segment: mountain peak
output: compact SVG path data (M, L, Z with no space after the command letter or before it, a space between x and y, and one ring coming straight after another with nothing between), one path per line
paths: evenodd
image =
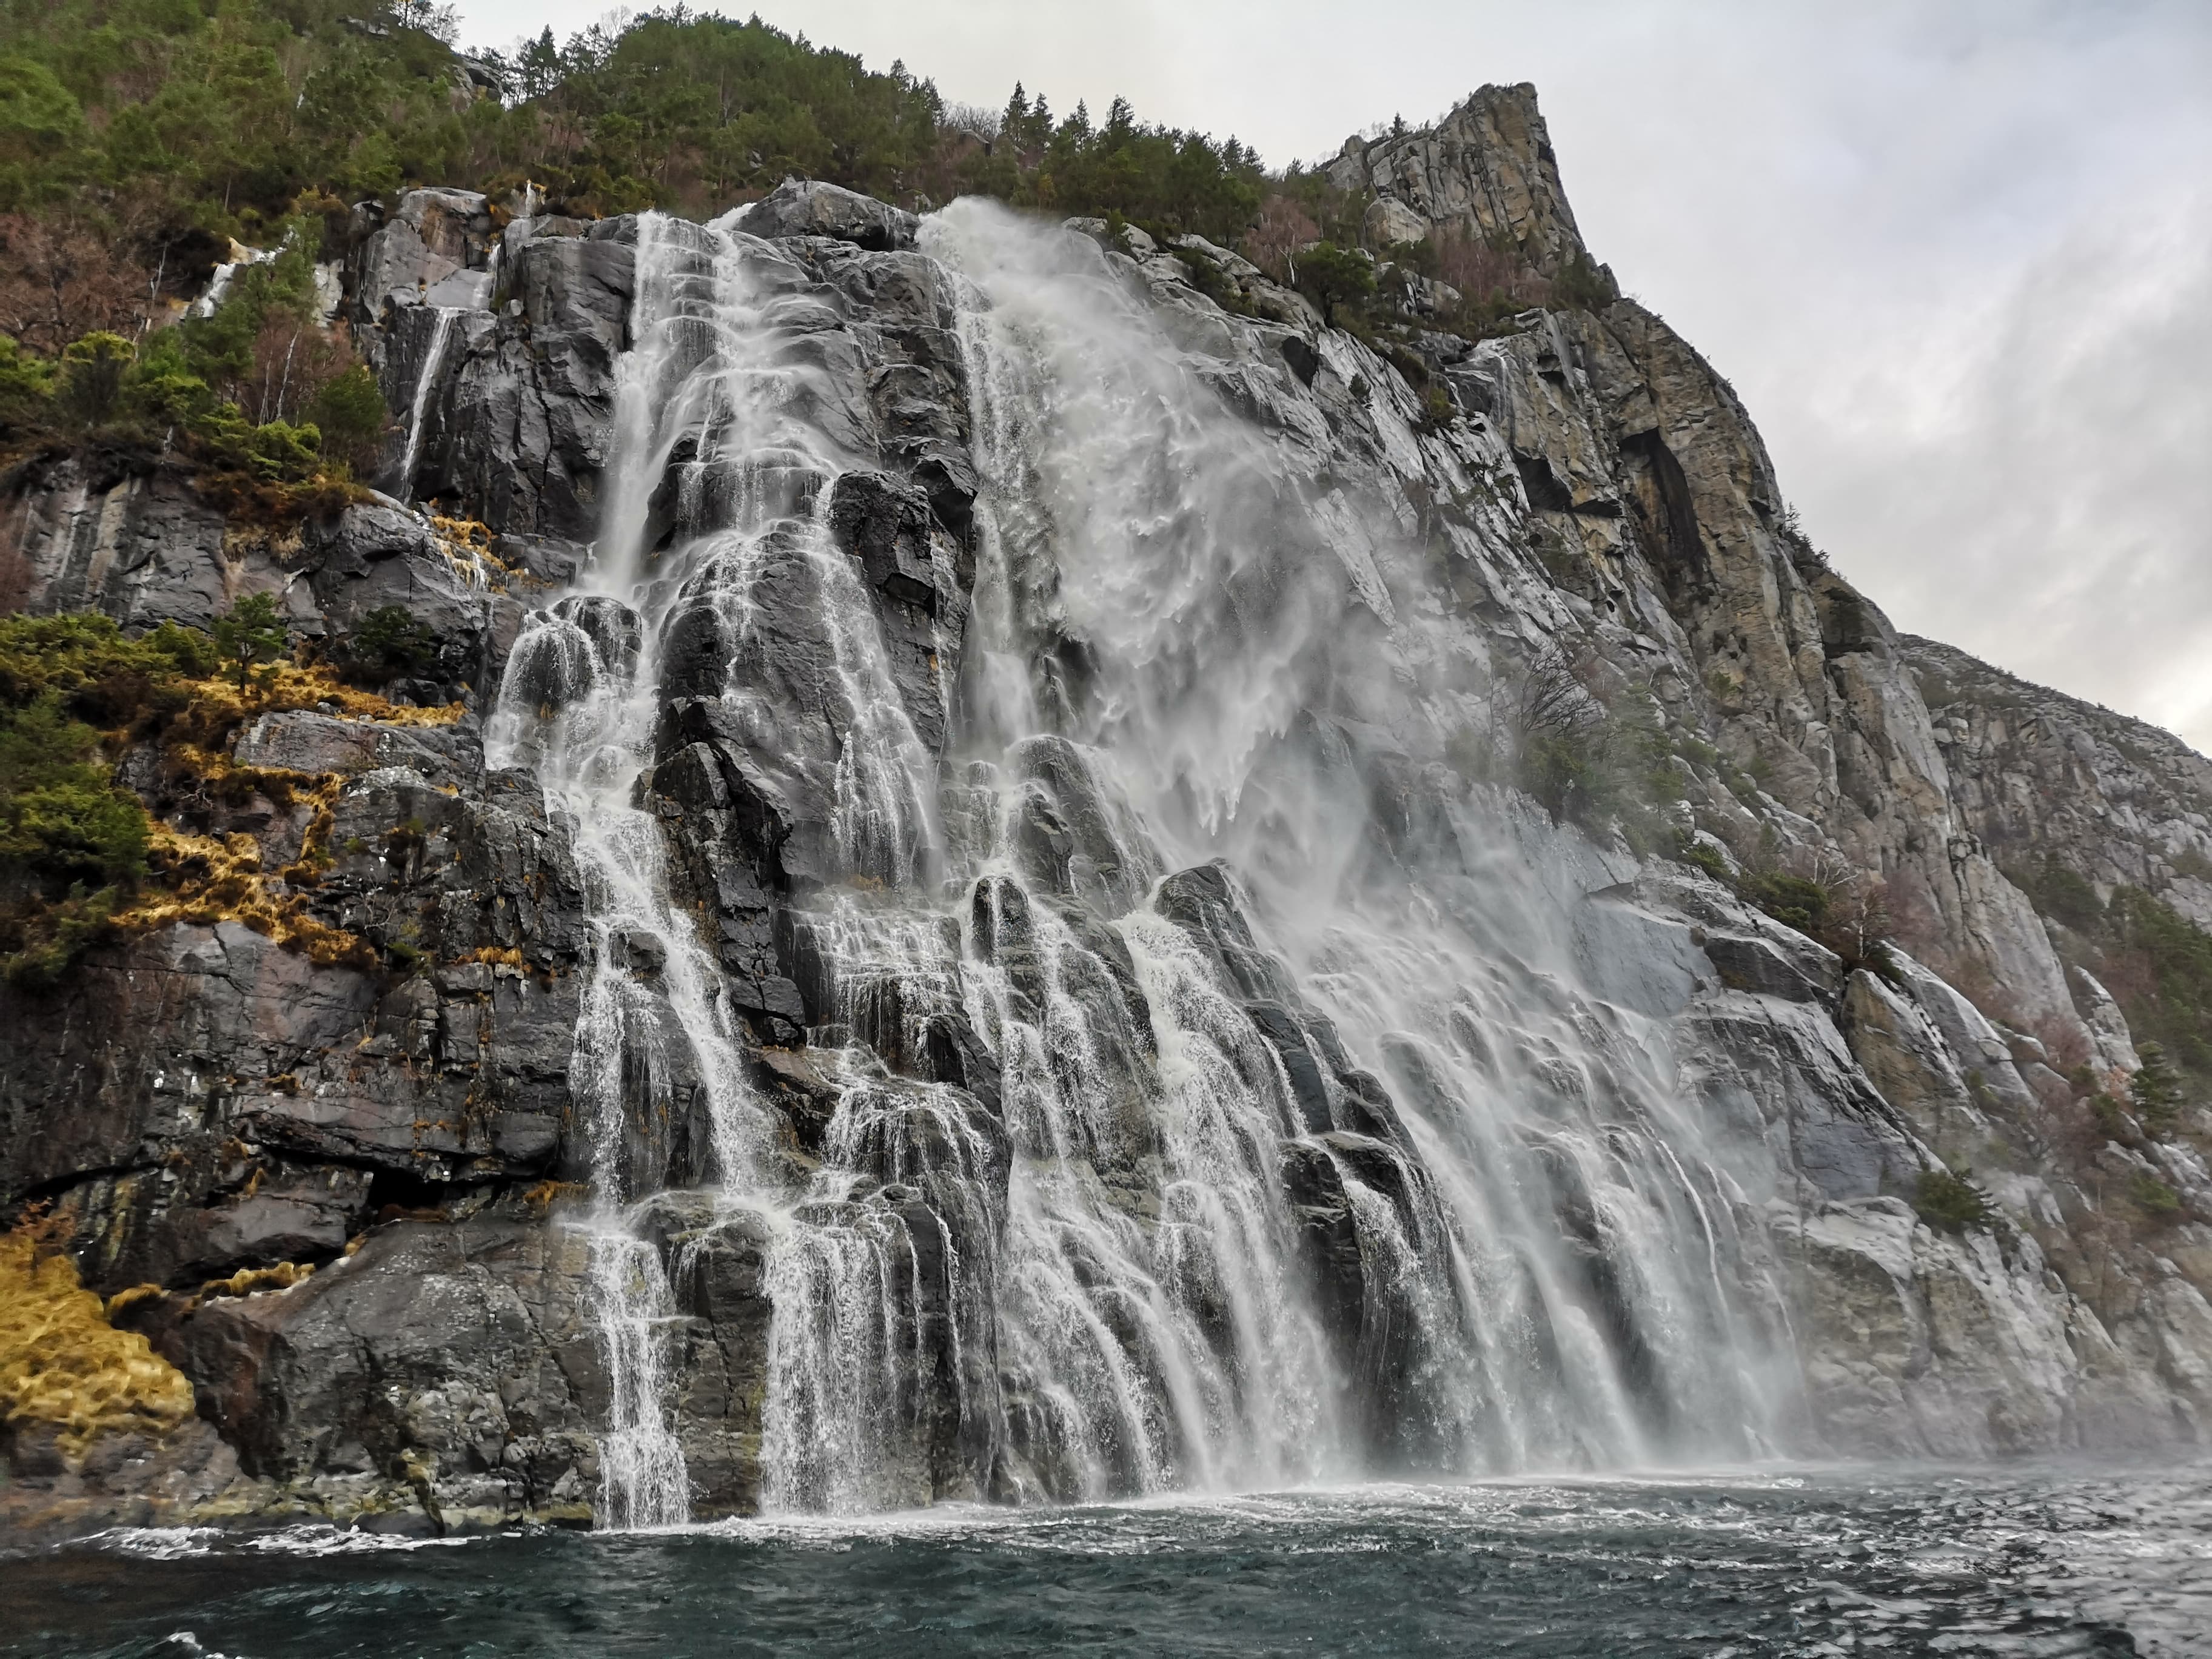
M1374 192L1368 230L1371 240L1415 240L1434 230L1478 240L1510 241L1548 276L1588 255L1565 194L1533 84L1483 85L1434 125L1371 140L1349 137L1325 174L1339 188Z

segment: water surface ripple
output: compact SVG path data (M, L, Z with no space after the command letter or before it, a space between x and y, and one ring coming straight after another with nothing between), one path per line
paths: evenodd
M2212 1469L2171 1473L1856 1471L1397 1486L1020 1511L961 1508L860 1520L759 1520L653 1534L534 1533L422 1542L302 1528L263 1535L126 1531L0 1565L13 1615L1 1651L18 1655L280 1659L280 1656L596 1656L1122 1654L1944 1655L2195 1654L2212 1648Z

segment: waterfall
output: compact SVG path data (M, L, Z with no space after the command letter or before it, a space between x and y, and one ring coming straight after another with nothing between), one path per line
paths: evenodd
M1395 1422L1358 1424L1358 1401L1324 1397L1322 1443L1431 1466L1474 1469L1747 1454L1770 1437L1788 1361L1771 1344L1780 1297L1747 1215L1763 1171L1732 1170L1681 1093L1663 1032L1587 993L1563 915L1580 894L1556 847L1495 791L1467 788L1445 764L1452 734L1469 724L1486 646L1425 562L1400 556L1314 480L1336 440L1243 355L1194 349L1082 240L1025 227L984 203L960 202L930 224L927 246L971 278L981 300L964 317L988 538L975 615L986 626L971 731L988 744L1050 724L1078 744L1103 789L1128 803L1152 842L1145 870L1228 858L1296 982L1352 1056L1385 1081L1403 1134L1370 1137L1412 1153L1401 1170L1334 1134L1317 1137L1358 1219L1361 1291L1396 1310ZM1383 731L1407 781L1401 825L1380 823L1346 757L1347 730ZM1377 417L1385 459L1464 487L1467 460L1384 407ZM1079 639L1086 683L1073 699L1055 678L1010 671L1041 640ZM1340 335L1322 343L1340 382L1388 378L1382 363ZM1171 933L1139 907L1115 923L1140 955ZM1155 1024L1189 1000L1152 994ZM1394 1209L1382 1194L1412 1175Z
M395 484L401 500L411 501L415 471L428 407L439 378L459 310L451 307L437 307L429 341L417 379L410 404L407 434Z
M532 617L510 660L490 732L495 763L532 766L575 843L595 953L575 1040L572 1135L593 1181L592 1306L615 1396L602 1451L604 1523L671 1525L690 1513L671 1401L677 1307L646 1218L657 1192L690 1187L764 1228L770 1301L759 1465L769 1508L853 1511L962 1497L1016 1500L1754 1454L1771 1439L1789 1365L1757 1206L1768 1168L1710 1127L1680 1083L1664 1030L1591 991L1565 912L1591 882L1589 854L1448 762L1486 706L1487 646L1404 525L1376 525L1326 477L1332 432L1248 343L1177 331L1086 240L964 201L924 222L921 253L950 297L977 471L972 609L927 650L961 665L943 702L921 708L895 665L869 563L839 541L882 465L820 335L833 321L792 255L732 228L640 218L631 348L619 364L608 503L592 586ZM787 819L777 848L809 986L805 1032L835 1107L804 1152L746 1078L765 1015L740 1012L655 801L690 732ZM1383 462L1469 484L1470 456L1383 408ZM1322 356L1341 382L1389 372L1348 337L1327 337ZM947 533L932 527L902 556L945 565Z
M674 896L660 825L639 800L659 705L661 617L638 609L637 548L600 574L599 586L533 615L511 654L487 741L495 763L533 765L552 811L570 828L591 917L595 956L575 1036L571 1073L574 1138L586 1146L597 1202L590 1229L592 1308L612 1389L611 1419L602 1447L601 1521L617 1527L680 1524L690 1513L684 1457L668 1422L669 1348L677 1319L664 1263L637 1234L640 1206L667 1185L709 1182L734 1195L769 1188L773 1131L746 1084L738 1030L712 954ZM743 392L751 364L742 339L714 336L720 275L690 241L658 238L663 221L646 220L640 250L635 361L642 371L691 353L691 366L719 365L721 392ZM713 603L722 603L750 547L783 526L766 511L743 514L699 554L691 576ZM660 444L660 411L631 401L617 438L626 462ZM687 1160L672 1157L665 1130L682 1096L705 1131ZM688 405L666 423L696 417ZM762 398L740 399L749 415Z

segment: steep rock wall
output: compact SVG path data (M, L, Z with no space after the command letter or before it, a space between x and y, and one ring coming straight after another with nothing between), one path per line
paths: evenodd
M1394 673L1492 730L1537 664L1565 647L1603 685L1648 684L1676 742L1680 824L1725 862L1824 852L1883 877L1905 927L1894 973L1849 968L1703 871L1557 823L1523 795L1494 783L1450 791L1474 802L1572 942L1577 1018L1612 1006L1659 1023L1676 1088L1706 1115L1750 1261L1773 1262L1800 1371L1786 1443L1801 1450L1952 1456L2195 1439L2212 1407L2212 1193L2187 1135L2061 1144L2073 1095L2045 1046L2065 1038L2121 1069L2129 1033L2108 998L2071 977L1992 848L2063 858L2092 880L2142 882L2200 921L2205 762L2102 712L2017 687L2020 702L1953 696L1995 672L1911 640L1824 565L1782 518L1780 489L1747 415L1692 349L1633 301L1532 314L1492 338L1419 342L1453 412L1437 422L1399 369L1246 267L1229 272L1257 315L1229 315L1200 292L1182 261L1133 240L1100 268L1141 299L1227 408L1306 462L1326 544L1285 520L1285 556L1322 561L1343 621L1331 651L1389 660ZM493 688L629 489L649 553L696 524L679 446L629 478L614 472L636 302L638 221L511 225L493 246L464 203L413 203L356 262L388 399L407 419L392 487L440 498L491 526L499 568L457 574L449 552L398 502L352 508L289 543L244 542L198 507L179 479L95 477L74 461L16 477L5 509L15 602L204 625L232 597L278 591L301 633L340 635L387 602L424 616L439 642L422 699L471 711L444 733L307 712L269 716L237 738L238 759L332 781L337 853L309 902L377 965L320 966L235 923L178 925L101 947L55 992L1 991L0 1188L49 1201L71 1228L88 1283L158 1286L131 1318L192 1379L221 1442L185 1454L147 1448L21 1488L19 1516L68 1527L109 1515L321 1515L432 1529L516 1516L577 1518L598 1490L613 1382L589 1328L592 1269L573 1226L593 1167L574 1070L592 963L623 951L654 1018L672 1018L664 945L587 927L574 823L527 770L487 767ZM781 1124L780 1157L811 1161L853 1091L832 1048L855 1040L880 1064L876 1087L958 1102L957 1133L995 1144L1001 1056L963 1018L853 1028L816 901L835 869L839 761L859 740L809 566L770 562L742 641L712 605L670 611L653 764L644 792L744 1030L747 1082ZM933 759L963 716L981 484L958 284L903 215L817 187L779 194L750 258L773 289L780 349L809 368L811 427L857 462L824 506L836 544L852 562L904 718ZM1273 1054L1301 1130L1282 1176L1299 1218L1302 1271L1376 1389L1407 1368L1375 1345L1389 1324L1346 1170L1364 1170L1415 1231L1431 1224L1402 1113L1425 1107L1423 1061L1411 1051L1353 1054L1297 987L1296 965L1256 943L1237 888L1202 869L1173 876L1149 902L1194 941ZM641 1235L666 1264L681 1329L671 1394L696 1514L759 1502L769 1323L769 1241L699 1211L680 1191ZM1516 238L1547 268L1583 253L1526 89L1486 89L1434 131L1346 150L1339 179L1430 223ZM951 1254L916 1261L912 1337L931 1358L903 1497L975 1492L978 1421L955 1262L988 1253L945 1190L903 1177L887 1143L879 1176L908 1235L952 1241ZM1370 709L1316 709L1301 738L1371 815L1383 854L1412 860L1453 734L1405 724L1380 730ZM1040 747L1022 866L1081 927L1083 884L1152 878L1101 865L1116 842L1079 764ZM708 1081L679 1065L632 1090L622 1166L647 1190L708 1181ZM1092 1016L1144 1053L1149 1002L1133 963L1087 935ZM1996 1203L1986 1224L1950 1234L1915 1213L1916 1183L1939 1160L1972 1164ZM296 857L302 823L274 805L157 799L157 808ZM287 1289L204 1290L240 1269L320 1264ZM1086 644L1067 635L1039 653L1079 697ZM1405 618L1440 610L1449 660L1423 660ZM1558 1224L1595 1246L1585 1196L1560 1177ZM2148 1220L2119 1195L2154 1179L2177 1212ZM733 658L766 690L750 708L719 695ZM572 624L618 653L614 614L569 609ZM1368 1432L1381 1449L1407 1419L1385 1389ZM1509 1087L1558 1086L1537 1055L1505 1067ZM2004 1029L1951 983L2002 987ZM1100 1166L1139 1183L1143 1132ZM553 678L520 690L548 705L569 694ZM1001 957L1018 991L1027 936Z

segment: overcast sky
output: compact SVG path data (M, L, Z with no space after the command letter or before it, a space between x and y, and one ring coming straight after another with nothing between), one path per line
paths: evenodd
M1903 628L1947 640L2022 675L2160 723L2212 750L2212 0L757 0L766 21L934 80L946 99L1001 106L1017 77L1061 112L1127 94L1142 118L1237 136L1275 164L1333 155L1346 135L1397 114L1425 122L1484 82L1534 82L1584 239L1631 293L1669 319L1743 394L1812 538ZM562 33L603 15L601 0L461 0L465 40L500 46L549 22Z

